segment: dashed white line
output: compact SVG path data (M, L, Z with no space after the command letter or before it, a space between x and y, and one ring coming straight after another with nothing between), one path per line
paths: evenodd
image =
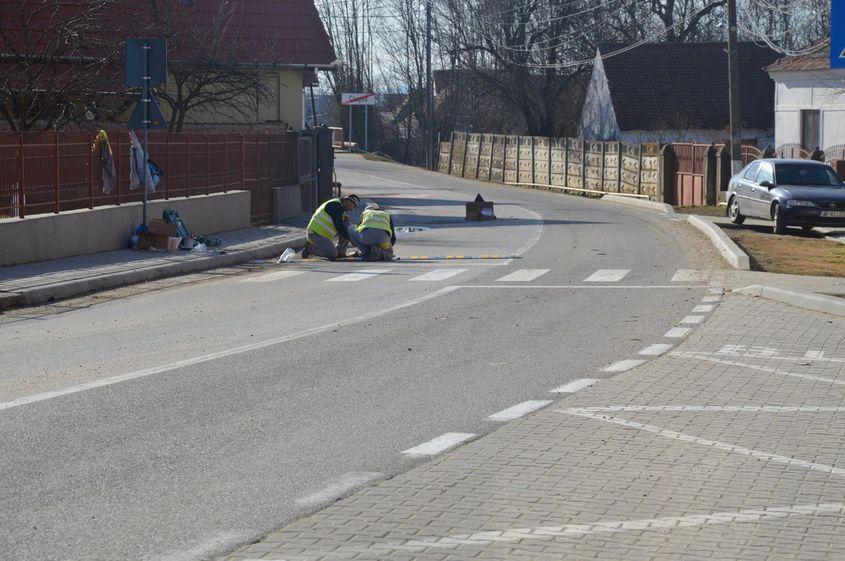
M800 459L743 447L723 442L706 439L656 426L600 414L596 414L578 409L559 410L559 412L567 414L614 424L647 432L666 438L713 448L727 452L763 459L772 462L801 467L816 471L839 475L845 475L845 469Z
M687 315L681 320L680 324L699 324L704 320L705 316L701 315Z
M288 269L286 270L280 270L258 275L251 275L238 280L237 282L244 283L266 283L293 277L303 274L307 271L301 270L296 270Z
M325 488L296 500L296 503L300 505L314 505L333 501L366 484L373 481L384 478L384 474L376 472L349 472L344 474L336 481L329 483Z
M585 282L620 282L631 270L598 270L583 281Z
M815 360L824 359L824 351L813 350L809 350L801 357L805 359Z
M637 359L627 359L625 360L619 361L605 368L604 367L604 372L613 372L615 373L624 372L644 364L647 360Z
M503 422L519 418L530 413L538 410L552 403L550 400L531 400L516 405L489 416L488 419L494 421Z
M433 456L439 454L452 448L477 436L471 433L446 433L429 441L409 449L400 452L409 457L418 457Z
M657 356L661 355L671 349L674 346L671 344L652 344L639 352L640 355L647 356Z
M463 273L467 271L467 269L437 269L410 279L408 281L425 282L436 282L445 280Z
M550 269L521 269L495 280L498 282L530 282L549 272Z
M328 282L356 282L364 280L389 272L389 269L365 269L354 273L350 273L327 279Z
M714 305L710 304L701 304L703 305L698 305L693 308L692 311L694 313L707 313L711 312L714 308Z
M669 338L682 338L686 336L692 329L688 327L674 327L667 331L664 337Z
M595 379L585 378L583 379L578 379L554 389L549 393L574 393L590 386L599 381Z
M697 282L707 280L707 273L704 271L692 269L679 269L671 279L671 282Z
M706 296L701 299L702 303L716 303L721 301L723 297L714 295L712 296Z

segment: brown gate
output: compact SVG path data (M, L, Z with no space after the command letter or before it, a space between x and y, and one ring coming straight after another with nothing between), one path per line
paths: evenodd
M699 206L705 204L705 188L703 175L705 159L709 145L705 144L677 143L672 145L675 156L674 191L674 204L684 206Z

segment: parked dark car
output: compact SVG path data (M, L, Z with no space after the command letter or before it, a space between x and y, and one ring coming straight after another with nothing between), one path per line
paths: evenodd
M733 224L742 224L747 216L773 221L774 234L784 234L788 226L799 226L807 231L816 226L845 227L845 183L828 164L811 160L763 159L752 162L730 180L727 196L727 215Z

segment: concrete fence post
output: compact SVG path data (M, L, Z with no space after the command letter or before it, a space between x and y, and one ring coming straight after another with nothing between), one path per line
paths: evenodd
M703 165L703 179L705 199L705 204L709 206L715 206L718 202L718 196L716 176L717 167L716 148L714 144L710 145L705 153Z
M531 183L536 186L536 140L534 136L531 136L531 144L530 142L531 150Z
M564 180L563 184L564 188L569 187L569 148L570 140L568 137L564 137Z
M548 161L547 174L547 182L549 186L553 186L552 171L553 162L552 153L552 148L554 144L554 138L550 137L547 140L547 157Z
M495 146L496 135L492 133L490 141L490 150L488 168L488 181L492 181L493 179L492 175L493 167L494 150Z
M731 165L730 148L726 144L716 150L716 185L715 189L718 194L726 191L732 174L731 169Z
M484 139L485 135L481 134L479 138L478 147L476 157L475 175L475 179L480 179L480 166L481 154L484 144Z
M522 140L522 136L517 136L516 149L516 174L515 183L520 183L520 156Z
M447 169L447 175L451 175L452 171L453 156L454 144L454 132L451 132L449 142L449 153Z
M674 204L674 179L675 155L671 144L665 144L660 149L658 161L658 194L660 201L669 204Z
M460 177L465 179L466 165L467 155L468 151L469 137L469 133L464 132L464 143L462 155L461 173Z
M643 165L643 146L641 142L638 146L638 154L637 177L637 194L642 194L642 187Z
M586 139L580 139L581 147L581 165L580 174L581 182L580 189L586 189L586 174L587 160Z
M617 189L616 187L617 193L622 193L622 160L623 156L622 152L623 150L623 146L621 141L617 141Z
M502 164L502 181L504 184L507 180L506 175L507 166L506 165L507 161L507 157L508 137L506 134L504 137L503 151Z

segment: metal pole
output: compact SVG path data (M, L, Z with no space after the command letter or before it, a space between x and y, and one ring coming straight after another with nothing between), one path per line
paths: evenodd
M738 173L742 167L741 156L741 128L738 56L737 19L736 0L728 0L728 8L727 12L728 22L728 53L729 79L730 123L731 144L732 174Z
M60 212L60 184L59 173L60 175L59 166L59 137L57 131L54 135L54 192L55 204L54 213L57 214Z
M18 218L24 218L26 214L25 209L24 164L24 133L19 131L18 136L19 145L18 160L19 172L18 195Z
M432 79L432 54L431 50L432 38L431 22L432 6L432 0L427 0L426 5L426 124L425 147L426 169L433 169L432 145L433 125L433 102Z
M347 108L348 116L348 146L349 152L352 152L352 106L348 104Z
M368 106L364 104L364 151L368 153Z
M142 195L142 223L146 229L147 221L147 192L146 175L148 167L148 124L149 82L149 54L150 48L149 43L145 43L142 47L143 53L143 80L142 105L143 156L144 167L141 171Z

